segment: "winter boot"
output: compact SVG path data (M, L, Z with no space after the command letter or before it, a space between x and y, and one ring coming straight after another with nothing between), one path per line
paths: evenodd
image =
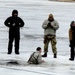
M17 52L14 53L16 54L20 54L18 50Z
M47 57L47 53L45 53L41 56L43 57Z
M73 58L69 58L70 61L74 61L74 59Z
M19 55L21 53L17 52L15 54Z
M57 54L54 54L54 58L57 58Z
M9 54L11 54L11 52L6 53Z

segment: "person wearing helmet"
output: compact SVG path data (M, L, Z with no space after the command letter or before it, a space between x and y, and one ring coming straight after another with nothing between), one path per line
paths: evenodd
M8 54L11 54L12 52L13 43L15 40L15 54L19 54L19 49L20 35L20 27L23 27L24 25L24 21L19 17L18 16L18 11L17 10L13 10L12 12L12 16L8 17L5 21L5 23L4 21L5 26L9 27L9 37L8 50Z

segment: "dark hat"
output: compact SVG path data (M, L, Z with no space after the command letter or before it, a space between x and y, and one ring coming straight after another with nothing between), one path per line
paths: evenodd
M74 24L74 21L72 21L70 25Z
M53 14L49 14L49 17L53 18Z
M73 31L75 31L75 26L73 26L75 23L75 21L71 21L71 22L70 26Z
M75 22L73 21L71 21L70 26L72 26Z
M17 14L18 16L18 11L17 10L13 10L12 13L12 15Z
M37 49L35 50L40 51L41 49L41 47L37 47Z

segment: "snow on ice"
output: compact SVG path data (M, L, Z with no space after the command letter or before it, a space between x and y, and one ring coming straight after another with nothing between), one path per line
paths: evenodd
M70 53L69 43L68 38L68 31L70 23L73 20L75 20L75 13L74 11L75 7L75 3L69 2L57 2L45 0L12 0L0 0L0 36L1 34L0 39L0 71L1 75L17 75L15 74L22 75L55 75L75 75L75 61L69 61ZM48 14L51 13L53 13L55 18L59 23L60 27L58 31L57 32L57 43L58 55L56 59L53 58L53 54L52 53L50 45L49 48L48 56L47 58L43 58L45 62L39 65L31 65L27 64L27 61L31 53L37 49L35 48L39 46L42 47L42 52L43 50L43 32L44 34L42 27L41 27L44 20L48 18ZM11 55L7 55L8 37L8 28L4 26L4 20L9 16L11 16L11 13L13 9L17 9L19 12L19 16L25 21L25 25L24 28L21 29L21 33L20 50L20 55L15 55L14 52L14 47L13 49L13 53ZM21 64L18 65L14 64L8 64L6 63L10 60L14 60Z

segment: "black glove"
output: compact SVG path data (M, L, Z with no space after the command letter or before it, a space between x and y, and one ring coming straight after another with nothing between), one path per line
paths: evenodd
M53 28L53 27L49 21L48 26L49 27Z
M50 27L51 25L50 21L47 25L47 27Z
M48 25L49 26L52 24L49 22Z

